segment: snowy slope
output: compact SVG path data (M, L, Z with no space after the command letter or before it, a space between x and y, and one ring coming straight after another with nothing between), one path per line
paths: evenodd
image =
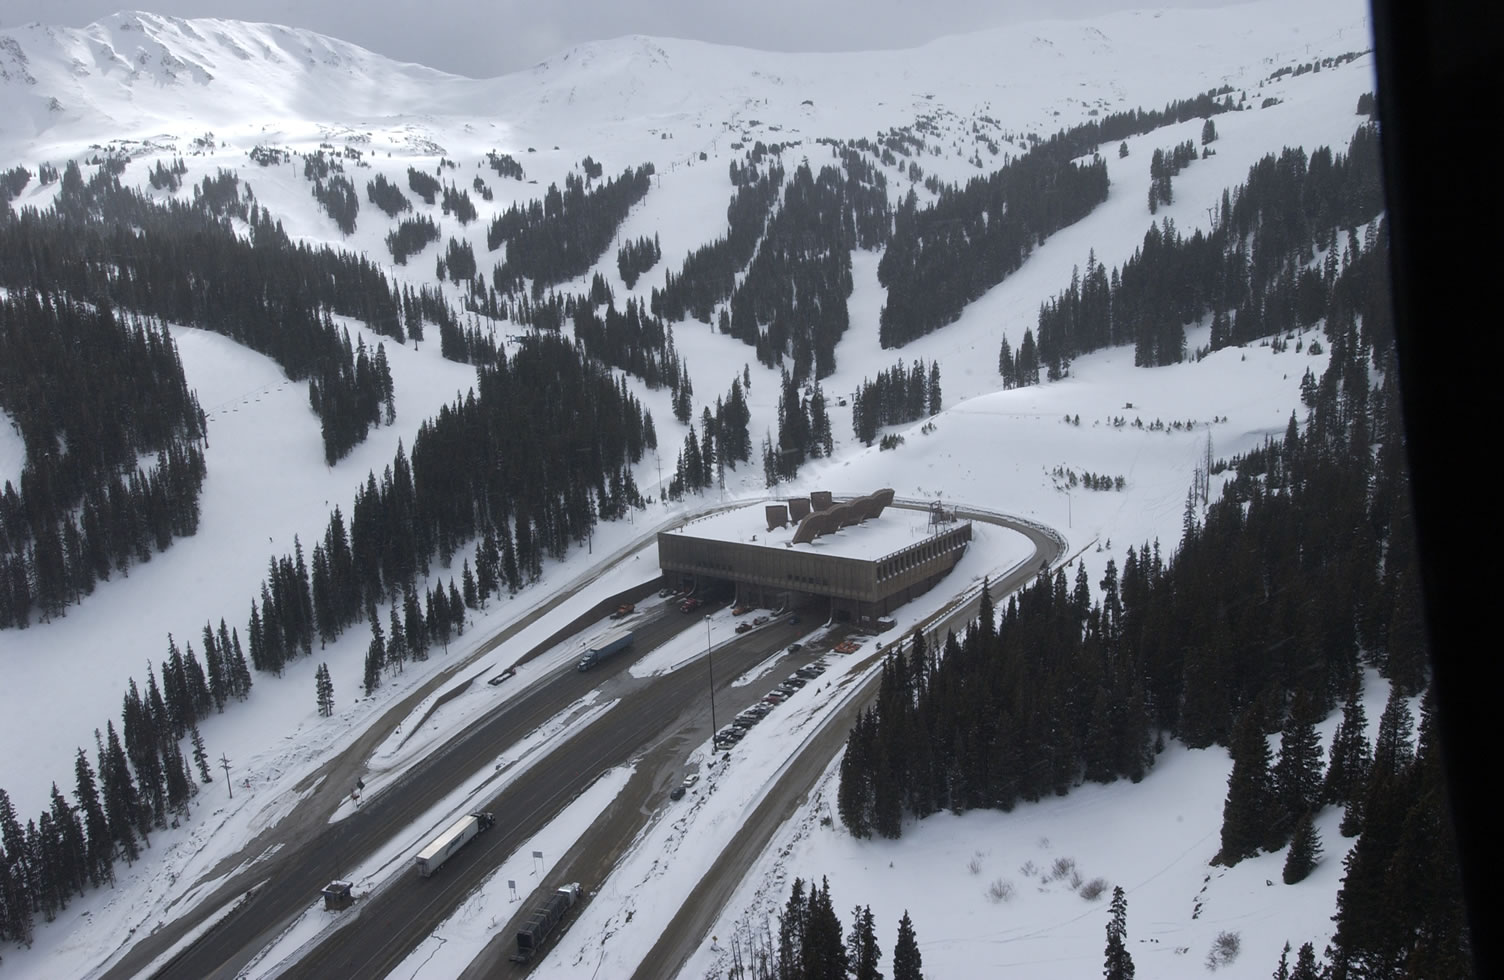
M1217 156L1196 162L1176 179L1176 204L1160 212L1185 230L1206 222L1205 207L1262 155L1286 145L1341 147L1356 126L1356 96L1373 88L1371 60L1265 85L1276 67L1370 47L1363 4L1268 1L1213 10L1127 12L1084 22L1041 22L939 40L913 51L830 55L777 54L639 36L581 46L512 76L478 81L393 62L343 42L278 26L124 13L80 30L34 26L0 31L0 169L82 157L109 145L134 157L122 179L143 185L156 160L184 155L190 183L223 168L236 170L293 236L389 258L382 240L392 223L363 200L356 233L346 240L311 199L298 162L260 169L246 155L257 144L308 152L323 142L360 149L368 166L348 171L358 187L378 172L405 188L409 165L433 172L441 155L460 163L442 177L465 187L478 175L497 193L468 228L414 199L450 235L470 240L486 269L484 227L492 212L538 195L589 153L611 172L652 160L660 177L621 229L623 238L659 233L665 258L631 291L643 297L688 252L724 231L732 141L805 141L784 162L825 159L815 137L863 137L929 116L943 136L917 158L925 173L960 181L998 163L970 129L997 135L1050 132L1108 111L1160 105L1223 84L1281 105L1218 117ZM1150 220L1144 205L1150 152L1199 134L1199 121L1130 140L1127 160L1110 153L1111 196L1089 218L1049 239L1016 274L970 307L960 321L895 352L877 349L877 255L855 254L851 322L826 391L845 394L901 357L940 361L947 407L929 436L904 426L905 445L887 453L855 444L846 412L834 413L837 458L807 466L796 487L858 492L889 484L906 496L943 496L1034 518L1061 529L1096 582L1107 558L1155 536L1172 548L1191 469L1211 432L1217 456L1247 450L1288 420L1306 366L1320 373L1322 358L1255 348L1151 372L1131 367L1131 351L1081 358L1066 383L1001 393L995 365L1002 332L1016 345L1043 300L1063 288L1091 249L1110 267L1132 254ZM348 509L354 487L472 378L468 369L439 359L436 341L388 352L397 386L398 425L377 430L346 461L326 468L305 393L270 362L215 335L174 327L189 380L212 419L201 531L43 627L0 633L0 743L28 747L0 758L0 779L24 819L42 809L51 780L71 780L73 751L118 712L125 681L165 655L167 633L195 641L205 620L242 626L268 557L319 535L331 505ZM369 701L353 702L366 638L357 629L279 678L258 676L252 700L203 725L211 755L228 754L257 792L227 800L222 783L206 788L190 827L154 837L154 849L110 891L83 898L27 952L6 952L10 968L42 976L47 957L66 954L69 975L88 974L134 929L162 917L195 876L280 811L264 809L337 746L463 651L408 672ZM711 401L750 363L753 440L772 427L777 375L757 365L751 349L693 321L676 325L675 344L692 372L698 402ZM492 605L466 640L483 638L656 523L715 501L694 500L596 530L593 555L572 555L518 600ZM1062 492L1051 474L1056 466L1126 476L1124 493ZM637 392L654 413L667 470L682 436L663 392ZM315 716L312 674L319 661L330 663L339 710L333 720ZM490 149L515 155L538 186L498 178L480 159ZM1195 420L1192 430L1167 433L1111 425L1113 416ZM439 243L392 272L403 281L431 283ZM1201 762L1166 780L1202 773L1195 792L1221 799L1226 771ZM761 472L728 472L727 497L761 495ZM0 431L0 477L20 471L20 441ZM54 190L31 182L15 205L47 206ZM1120 805L1154 808L1154 775ZM609 252L599 267L621 299L627 294ZM658 460L646 459L636 477L655 496ZM1333 884L1311 906L1324 921ZM908 181L889 171L891 193L907 193Z

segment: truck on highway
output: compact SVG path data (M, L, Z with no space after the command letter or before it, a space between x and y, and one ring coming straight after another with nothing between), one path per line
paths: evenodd
M617 608L610 616L609 619L616 620L621 619L635 612L635 603L622 603Z
M527 963L537 954L550 934L569 910L578 902L582 892L580 883L571 883L560 888L545 899L528 914L516 937L517 951L510 959L516 963Z
M421 876L429 877L456 852L480 832L491 828L494 824L494 816L487 812L477 812L462 817L431 841L414 859Z
M630 646L634 638L633 629L625 627L620 627L601 634L587 644L585 654L577 663L577 671L587 671L603 660L616 654Z

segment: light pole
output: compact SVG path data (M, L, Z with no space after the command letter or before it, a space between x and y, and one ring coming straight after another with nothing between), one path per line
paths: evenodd
M713 739L717 728L715 716L713 663L711 636L711 617L707 614L704 618L707 629L707 660L710 688L710 701Z

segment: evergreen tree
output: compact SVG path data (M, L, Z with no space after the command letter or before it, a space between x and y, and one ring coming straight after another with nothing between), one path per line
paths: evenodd
M1320 804L1322 783L1321 746L1315 727L1317 711L1314 702L1303 689L1297 691L1282 735L1279 756L1272 773L1274 793L1279 815L1271 829L1277 839L1283 837L1303 815L1314 812Z
M464 606L472 610L478 609L478 595L477 584L467 557L463 564L462 574Z
M1289 980L1290 973L1288 959L1291 950L1290 943L1286 940L1280 958L1275 971L1272 975L1272 980Z
M1006 333L1002 337L999 354L998 369L1003 381L1003 389L1010 389L1016 386L1016 366Z
M913 925L906 909L900 920L893 955L893 980L923 980L922 960Z
M1312 942L1305 942L1297 953L1296 965L1290 974L1290 980L1318 980L1327 975L1325 968L1318 963Z
M456 587L452 576L448 588L448 603L453 631L456 636L462 636L466 619L466 608Z
M77 752L75 767L76 783L74 794L83 817L83 826L87 842L87 848L84 862L90 882L96 887L103 883L113 883L113 849L109 824L99 793L94 772L81 748Z
M1269 747L1258 721L1258 711L1251 707L1244 711L1236 726L1231 747L1233 765L1229 778L1221 831L1221 848L1211 863L1230 866L1257 854L1268 840L1273 789L1271 784Z
M105 748L99 764L99 773L110 839L120 855L131 865L140 854L136 837L139 830L143 841L147 840L146 829L149 818L141 801L127 762L127 758L112 722L107 722Z
M429 642L427 624L413 585L410 581L406 586L404 597L404 630L409 655L416 661L426 661ZM494 574L492 580L492 590L496 589Z
M882 952L876 937L874 917L869 906L854 908L851 930L848 939L848 958L852 980L884 980L879 968Z
M42 835L49 852L47 857L59 908L65 908L70 900L70 891L84 896L92 875L84 828L77 813L54 782L51 788L49 811L44 815L49 818L50 828Z
M1332 738L1330 758L1322 788L1322 802L1329 804L1345 803L1361 795L1366 784L1371 757L1370 747L1366 736L1367 722L1359 685L1353 684L1344 707L1342 720Z
M1414 758L1414 722L1405 695L1393 685L1380 720L1374 746L1369 785L1373 786L1377 781L1397 779L1408 769Z
M378 618L373 608L368 615L372 633L364 661L363 686L365 694L369 697L381 686L381 670L385 660L386 644Z
M804 893L804 883L797 876L791 888L791 893L779 920L777 959L779 978L804 977L806 972L803 945L808 909Z
M401 673L404 668L408 651L404 628L398 614L397 609L395 605L389 607L389 622L386 653L386 664Z
M848 972L847 950L842 934L842 927L832 905L828 888L828 880L822 878L821 885L811 887L802 947L804 964L804 976L816 980L847 980Z
M248 696L252 686L252 677L238 637L238 630L232 628L231 635L231 644L232 654L230 662L231 675L234 679L234 692L236 697L241 700L245 700ZM220 628L223 635L223 621Z
M1311 813L1307 812L1301 817L1296 825L1293 838L1283 868L1283 881L1287 884L1294 884L1305 879L1314 868L1322 850L1319 834L1315 828Z
M1121 886L1115 886L1110 907L1111 917L1107 927L1107 937L1104 961L1104 980L1133 980L1135 973L1131 955L1126 946L1126 896Z
M190 727L189 735L192 752L192 759L198 770L200 780L204 785L213 784L213 777L209 768L207 752L200 732L196 724Z
M332 680L326 663L321 663L316 672L316 700L320 716L326 717L332 716L334 708L334 702Z
M4 789L0 787L0 843L3 847L3 863L0 868L6 874L0 881L0 895L5 913L4 930L7 936L20 945L30 945L32 940L34 899L30 887L31 863L24 833L19 824L12 802Z

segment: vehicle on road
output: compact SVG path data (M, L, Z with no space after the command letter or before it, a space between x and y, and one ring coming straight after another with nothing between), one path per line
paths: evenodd
M733 608L732 613L735 616L741 616L751 611L753 607L746 605L738 605Z
M788 647L788 653L795 653L799 652L803 649L803 645L801 643L795 642Z
M426 846L414 859L421 877L429 877L456 852L479 833L494 826L494 815L486 812L476 812L460 818Z
M493 686L498 686L516 674L516 668L513 666L507 668L499 674L489 679L487 683Z
M703 605L703 601L692 596L683 600L680 605L681 612L686 613L692 612Z
M523 926L519 929L516 937L517 951L510 959L516 963L527 963L533 959L549 936L565 915L578 901L582 893L580 883L571 883L560 888L532 910Z
M676 801L683 798L687 791L683 784L673 789L670 794L670 799Z
M685 776L682 784L682 788L687 789L693 788L698 782L700 778L699 773L690 773Z
M585 655L577 662L577 670L582 672L587 671L602 661L629 647L633 643L634 635L632 628L620 627L602 634L597 637L587 645Z
M765 624L769 621L769 617L765 616L757 616L752 621L752 626L760 626Z
M631 603L622 603L617 608L610 616L609 618L613 620L621 619L635 612L635 604Z

